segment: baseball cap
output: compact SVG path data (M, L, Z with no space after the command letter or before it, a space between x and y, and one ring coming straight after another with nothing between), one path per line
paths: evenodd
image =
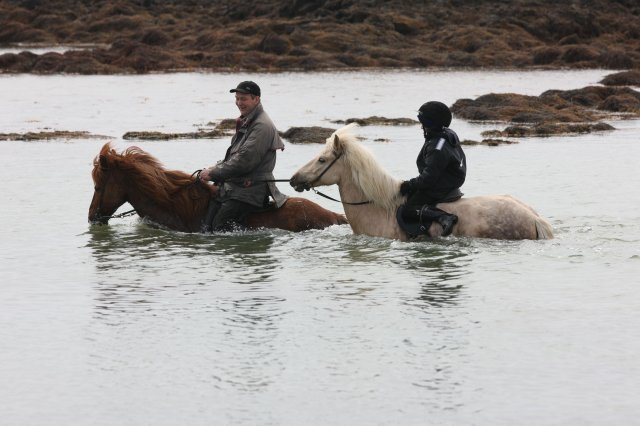
M230 92L232 93L236 92L258 96L261 96L261 91L259 86L255 82L251 81L244 81L240 83L235 89L231 89Z

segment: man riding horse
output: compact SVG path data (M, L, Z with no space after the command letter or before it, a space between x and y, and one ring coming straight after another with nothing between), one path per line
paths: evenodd
M223 160L200 173L200 179L204 181L212 181L220 186L220 196L211 202L202 227L203 233L225 229L233 222L238 222L246 214L267 207L270 195L279 209L288 198L280 192L273 181L273 172L276 162L276 150L285 148L272 121L262 107L260 86L251 81L245 81L229 91L235 94L235 102L241 114L237 121L235 134Z
M457 200L463 195L459 189L465 181L467 167L466 158L457 135L454 131L448 128L452 119L451 110L444 104L437 101L431 101L422 105L419 109L418 118L422 126L425 141L416 161L419 173L417 177L401 182L400 193L408 196L406 203L403 207L401 218L406 222L419 222L419 229L424 233L433 221L437 221L443 228L443 236L449 235L457 222L458 217L435 207L438 202L449 202Z

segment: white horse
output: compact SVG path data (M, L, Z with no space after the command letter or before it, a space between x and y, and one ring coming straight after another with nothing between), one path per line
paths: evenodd
M351 124L338 130L329 138L320 154L299 169L291 178L290 183L298 192L319 186L337 184L346 215L354 233L401 240L408 240L409 236L399 225L396 218L397 209L406 201L406 197L400 195L399 191L401 180L394 178L385 171L366 147L359 143L350 131L355 125ZM553 234L551 225L534 211L531 207L509 195L493 195L462 198L453 202L439 203L437 207L458 216L459 220L453 228L452 235L474 237L515 240L522 239L552 239ZM434 221L429 228L429 236L438 237L442 235L442 226ZM364 201L369 203L359 204Z

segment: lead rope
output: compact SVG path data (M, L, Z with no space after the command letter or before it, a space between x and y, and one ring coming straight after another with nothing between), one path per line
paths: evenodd
M314 189L316 188L311 188L313 192L320 196L335 202L339 202L343 204L350 205L363 205L370 204L373 202L369 201L355 202L356 203L342 201L334 198ZM330 164L310 183L313 183L321 178L335 163L341 156L343 154L337 154ZM255 182L290 182L290 179L270 179L266 180L259 180ZM191 176L197 175L198 180L200 175L201 170L196 170Z
M363 205L370 204L373 203L369 200L370 201L354 202L347 202L333 198L319 191L318 191L314 188L312 188L312 191L318 195L319 195L327 199L337 202L341 202L342 204L351 205Z

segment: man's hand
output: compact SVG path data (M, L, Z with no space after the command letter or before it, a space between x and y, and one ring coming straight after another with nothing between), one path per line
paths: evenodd
M403 181L400 186L400 194L404 196L412 193L416 191L413 187L412 183L409 181Z
M206 169L202 169L199 175L200 180L203 182L207 182L210 180L209 171L209 170L205 168Z

